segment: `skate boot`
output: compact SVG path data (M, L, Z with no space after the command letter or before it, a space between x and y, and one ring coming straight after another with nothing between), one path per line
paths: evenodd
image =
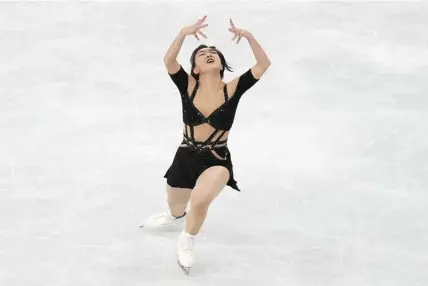
M193 235L189 234L184 231L183 230L179 237L177 243L177 249L178 263L181 268L186 275L189 275L191 267L193 266L194 260L194 253L195 235Z
M140 228L144 228L149 230L170 231L182 230L184 226L184 218L186 214L185 212L181 217L176 217L172 216L170 212L166 212L158 214L157 214L150 216Z

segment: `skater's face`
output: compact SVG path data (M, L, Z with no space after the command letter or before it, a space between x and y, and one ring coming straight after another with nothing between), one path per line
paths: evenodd
M219 72L224 69L223 68L220 57L216 49L210 48L201 48L195 55L194 62L195 60L195 67L193 68L193 72L198 75L202 74L203 73L213 71Z
M193 52L191 56L190 60L192 67L191 74L195 79L199 80L199 75L208 72L219 72L222 79L223 78L225 69L229 71L232 71L223 54L214 46L200 45Z

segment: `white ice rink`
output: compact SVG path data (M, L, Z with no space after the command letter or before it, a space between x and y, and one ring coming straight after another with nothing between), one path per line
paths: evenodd
M427 286L428 280L428 5L422 2L358 3L349 2L223 1L138 1L125 3L61 2L0 3L0 286L194 286ZM166 210L164 175L181 140L182 122L180 96L163 66L162 57L179 30L204 14L208 14L205 44L214 44L223 52L236 72L226 74L226 80L239 75L255 63L251 50L245 39L238 45L231 42L228 19L232 16L237 27L251 30L272 60L272 66L259 83L243 96L229 140L236 176L241 194L227 187L211 207L209 216L197 241L197 261L191 277L186 277L177 266L175 248L177 234L152 234L141 231L138 226L152 213ZM193 38L187 38L178 60L188 70L190 53L199 43Z

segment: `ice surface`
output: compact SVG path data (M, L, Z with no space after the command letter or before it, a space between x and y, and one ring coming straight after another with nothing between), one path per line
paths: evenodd
M428 5L421 2L370 3L338 2L334 3L267 1L144 1L120 3L72 2L0 3L0 286L191 285L395 286L428 285L428 32ZM175 234L152 235L141 231L138 226L149 214L165 210L165 183L163 176L181 139L181 109L179 96L162 63L164 53L180 28L203 14L208 14L207 43L218 45L236 71L225 75L227 81L249 68L255 62L246 40L237 45L230 42L228 18L232 16L237 26L252 31L271 57L272 65L261 81L243 96L230 139L236 175L242 194L227 188L212 206L208 219L197 241L198 259L191 278L182 274L175 261ZM198 43L190 37L185 43L179 60L187 70L189 54Z

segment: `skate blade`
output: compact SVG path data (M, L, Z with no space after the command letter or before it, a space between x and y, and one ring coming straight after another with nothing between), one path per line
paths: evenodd
M185 273L188 277L190 273L190 269L192 268L188 267L184 267L178 260L178 264L184 273Z
M183 230L183 227L169 228L156 228L146 227L145 225L141 225L140 224L139 229L143 229L147 231L156 232L161 232L168 233L168 232L172 233L179 232Z

